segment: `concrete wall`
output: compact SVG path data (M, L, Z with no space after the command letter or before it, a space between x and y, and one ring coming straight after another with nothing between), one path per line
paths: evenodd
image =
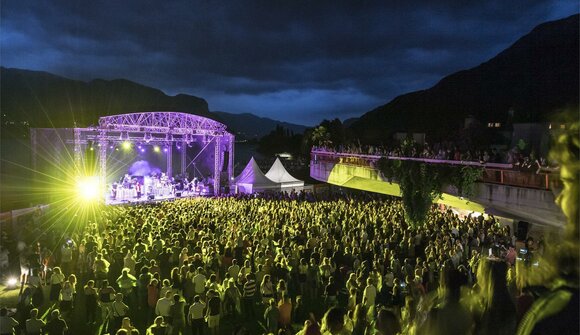
M485 208L486 213L508 218L518 221L526 221L534 225L539 225L550 229L563 227L566 221L564 216L560 209L555 203L556 196L552 191L519 187L488 183L477 183L475 195L470 199L466 199L467 205L471 202ZM312 178L335 185L353 188L397 196L399 195L398 185L383 180L380 173L372 167L368 167L319 161L311 161L310 172ZM451 195L457 195L457 191L452 187L447 187L443 190L444 196ZM455 203L466 208L471 208L455 200ZM449 200L442 202L449 204Z

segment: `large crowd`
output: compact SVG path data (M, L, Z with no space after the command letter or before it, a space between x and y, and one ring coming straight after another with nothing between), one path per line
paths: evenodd
M491 216L459 216L449 209L434 205L423 225L412 228L407 224L401 202L395 199L336 195L323 200L301 193L274 195L184 199L165 202L105 207L93 222L78 222L74 228L50 230L41 241L34 235L19 260L27 274L16 313L10 318L2 308L0 317L15 322L9 326L26 334L72 334L96 333L127 334L465 334L514 334L519 321L533 302L535 296L516 277L516 266L524 256L516 252L514 232ZM535 247L530 243L525 264L533 266L534 260L529 258Z
M314 149L332 152L366 155L372 155L390 157L408 157L430 159L469 162L477 162L481 164L493 163L508 164L517 170L536 172L536 173L553 171L558 169L557 163L537 155L533 150L529 151L521 150L516 146L508 150L500 148L490 147L464 147L449 142L431 144L427 143L420 144L414 142L414 147L411 151L406 153L402 150L400 145L390 146L357 145L321 146Z

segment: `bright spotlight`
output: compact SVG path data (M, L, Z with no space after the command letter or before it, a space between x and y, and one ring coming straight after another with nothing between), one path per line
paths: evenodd
M160 153L160 147L156 145L153 147L154 152L158 153L159 151Z
M99 176L88 176L86 177L82 177L78 179L77 184L77 193L80 198L85 201L93 201L99 199L99 191L100 187L99 182Z
M131 149L131 142L128 141L124 141L122 145L123 149L127 150Z
M9 288L14 288L16 287L18 283L18 279L14 277L9 277L6 282L6 286Z

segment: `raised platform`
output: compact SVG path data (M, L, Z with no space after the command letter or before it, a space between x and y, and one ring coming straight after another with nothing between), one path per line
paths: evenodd
M185 191L181 192L178 192L179 195L174 194L155 196L152 197L144 195L139 198L119 199L115 199L107 198L105 202L106 205L119 205L126 204L149 203L178 199L184 198L188 198L203 197L211 196L211 194L207 192L202 192Z

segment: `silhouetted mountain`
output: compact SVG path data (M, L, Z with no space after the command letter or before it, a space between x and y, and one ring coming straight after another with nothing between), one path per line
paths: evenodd
M346 119L342 122L345 127L349 127L354 123L360 119L361 118L355 117L351 118Z
M253 139L260 138L268 134L278 126L281 126L297 134L302 133L308 128L306 126L283 122L263 117L259 117L249 113L236 114L223 112L215 112L211 112L216 115L235 132L237 137L247 139Z
M360 139L366 142L376 142L389 139L394 131L414 131L423 132L436 137L442 137L462 127L465 117L471 115L484 124L491 122L506 124L514 122L535 122L548 120L551 114L561 108L578 106L579 94L579 15L574 15L564 19L545 23L538 26L511 46L488 61L474 68L449 75L431 88L399 96L387 104L379 107L365 114L350 127Z
M109 80L96 79L89 82L73 80L45 72L7 68L1 67L1 108L3 119L20 123L24 121L32 127L73 127L76 121L77 126L96 125L100 116L121 114L139 111L181 111L212 118L226 124L229 130L239 134L241 138L258 138L270 133L278 124L296 133L304 133L305 126L288 123L260 117L248 113L236 114L221 112L209 112L207 103L204 99L184 94L169 96L158 90L123 79Z
M168 96L159 90L144 86L124 79L110 80L95 79L89 82L78 81L43 72L15 69L1 67L1 106L2 114L6 114L6 118L16 121L28 121L31 127L72 127L75 123L79 126L93 125L97 123L98 117L102 116L141 111L163 110L188 112L209 117L213 116L208 112L207 102L201 98L182 94L175 96Z

